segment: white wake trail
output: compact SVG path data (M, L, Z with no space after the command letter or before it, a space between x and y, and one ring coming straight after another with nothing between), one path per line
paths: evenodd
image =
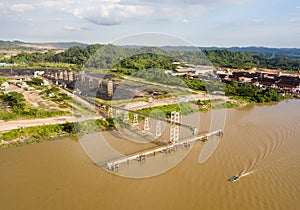
M252 170L252 171L244 173L244 171L240 176L240 177L244 177L249 175L255 172L255 170Z

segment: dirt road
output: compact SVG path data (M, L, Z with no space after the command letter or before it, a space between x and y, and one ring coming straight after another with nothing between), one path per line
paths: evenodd
M101 116L89 115L90 116L86 116L78 118L77 118L73 116L64 116L49 118L38 119L26 120L20 120L6 121L0 120L0 132L3 131L7 131L20 128L37 126L42 125L62 124L68 122L79 122L91 119L95 119L102 118Z

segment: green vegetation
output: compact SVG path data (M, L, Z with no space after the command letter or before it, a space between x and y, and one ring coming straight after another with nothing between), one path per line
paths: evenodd
M37 64L49 63L68 64L73 64L82 65L85 61L86 63L87 59L99 49L101 48L101 45L91 45L87 47L83 47L77 46L71 47L65 51L60 53L55 53L54 51L50 50L45 53L39 52L31 52L33 53L22 52L16 55L17 56L12 56L9 58L3 59L2 62L11 63L15 63L32 65L33 66Z
M0 85L4 83L4 82L8 82L9 80L10 79L0 77Z
M270 88L263 89L259 87L252 85L244 83L240 83L235 81L230 81L232 82L226 83L225 90L225 92L227 96L237 96L242 97L245 101L252 102L262 103L264 102L279 101L283 99L284 99L284 97L274 89Z
M30 104L27 103L24 97L21 93L13 92L9 92L9 93L1 95L0 96L0 101L7 106L7 108L2 110L0 110L0 119L3 120L27 119L38 118L44 118L57 116L66 115L70 115L71 113L64 111L55 110L51 111L47 110L33 108Z
M227 100L225 104L224 102L222 103L216 104L211 106L212 109L216 109L229 108L235 108L239 106L236 104L234 104L228 101Z
M26 82L27 84L36 89L41 90L45 89L48 87L41 85L43 84L43 80L39 78L32 78L31 80Z
M215 65L213 66L240 69L249 69L255 67L263 68L278 69L298 71L300 67L300 58L293 58L281 56L275 56L270 59L270 55L256 53L240 52L232 52L227 50L223 50L217 49L219 50L204 50L204 52L212 63Z
M27 84L33 86L41 86L43 84L43 80L39 78L33 78L29 81L27 81Z
M81 135L92 132L95 132L107 130L111 130L115 128L115 124L113 119L111 118L108 118L104 119L89 120L82 122L78 122L74 123L74 132L75 130L77 135Z
M8 141L22 137L26 137L27 138L31 137L31 139L41 140L52 137L56 136L60 136L65 129L65 125L63 124L61 125L47 125L43 126L29 127L12 130L5 133L0 137L1 140Z
M138 110L139 113L150 115L156 117L163 117L161 118L168 117L168 119L171 115L171 111L178 111L183 115L187 115L194 112L199 112L197 111L203 112L207 111L211 109L232 108L235 108L239 106L228 101L226 102L222 99L214 99L212 100L201 100L195 101L193 102L194 106L190 103L183 103L167 105L148 108ZM131 121L133 119L133 115L129 115Z
M264 89L260 87L253 85L244 83L240 83L236 81L232 81L225 84L218 82L213 83L203 82L200 80L192 80L182 78L185 81L189 88L196 90L201 90L205 91L207 90L211 93L214 91L220 91L224 89L225 91L225 95L227 96L231 96L232 98L237 100L243 103L248 103L252 102L261 103L275 101L280 101L284 99L284 97L276 90L272 88L268 88ZM228 104L226 105L228 108L233 106Z
M173 70L177 67L171 64L176 61L182 61L195 64L196 65L208 65L212 64L217 67L222 67L240 69L249 69L255 67L262 68L279 69L297 71L300 69L300 59L296 58L280 56L271 56L267 54L244 52L232 52L224 49L196 51L174 50L164 50L161 48L150 47L134 48L121 48L111 45L101 45L97 44L85 47L77 46L71 47L64 52L56 53L50 50L45 53L38 52L30 53L22 52L15 56L8 58L2 58L0 62L23 64L31 66L39 66L51 64L60 65L60 64L65 65L72 64L74 69L79 69L84 63L87 68L106 69L110 69L120 74L130 75L140 70L154 68L168 70Z
M184 87L186 86L183 81L179 78L175 76L173 76L166 74L163 70L157 69L144 69L137 72L132 75L134 77L140 78L148 82L158 83L161 84L175 86L179 86Z
M142 54L138 54L122 60L113 67L118 70L117 71L117 72L122 74L129 75L133 74L137 70L156 69L173 70L177 69L176 68L176 66L171 63L175 61L175 59L161 54L148 53L144 53Z
M77 117L81 117L79 116L84 115L95 114L95 110L93 110L84 106L79 102L75 100L72 100L73 115Z
M200 112L204 112L209 110L212 109L232 108L234 108L238 107L238 105L228 101L225 102L223 99L213 99L211 100L198 100L193 102L197 105L198 105L199 109Z
M255 67L259 67L260 65L259 60L255 59L252 55L253 54L242 52L232 52L225 50L204 50L204 52L213 64L214 65L218 67L222 67L240 69L249 69Z
M19 146L25 144L30 144L36 142L47 141L64 137L71 137L77 135L83 135L83 134L95 131L100 131L114 129L115 127L113 119L109 118L107 119L102 119L83 121L85 122L68 123L52 125L47 125L23 128L12 130L2 134L0 137L0 141L1 140L8 142L15 140L9 144L3 144L0 148L5 148L13 146Z
M196 79L192 80L186 78L182 78L182 79L187 86L189 88L193 90L207 91L206 90L206 88L204 82L201 80Z
M165 116L170 117L172 111L181 111L179 112L183 115L187 115L193 112L197 112L197 109L193 108L190 103L181 103L177 104L173 104L161 106L151 108L147 108L139 110L137 111L140 113L149 115L149 114L156 117L163 117Z
M61 93L59 88L52 86L51 88L47 89L46 89L39 94L42 95L43 98L50 100L58 104L59 106L59 108L72 108L72 97L71 97L64 93Z
M52 86L52 87L45 90L40 93L40 95L44 95L55 94L59 93L59 88L55 86Z
M148 98L144 97L140 97L131 99L117 100L110 100L112 101L104 100L99 98L95 98L95 103L99 104L110 105L119 105L133 102L144 101L148 102L149 100Z
M25 50L27 51L36 50L36 49L29 47L22 46L19 44L23 44L21 42L17 41L12 41L14 42L8 41L6 41L0 40L0 49L7 50Z

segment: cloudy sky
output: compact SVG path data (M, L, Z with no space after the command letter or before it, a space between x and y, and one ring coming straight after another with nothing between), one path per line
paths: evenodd
M110 43L119 38L133 34L145 33L150 32L168 34L180 37L197 46L253 46L286 47L300 47L300 0L46 0L42 1L36 0L0 0L0 22L1 26L0 35L0 40L20 40L30 42L69 41L77 41L87 43Z

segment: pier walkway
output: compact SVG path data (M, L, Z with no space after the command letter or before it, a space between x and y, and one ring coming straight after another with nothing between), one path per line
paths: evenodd
M140 161L145 160L147 156L151 155L154 156L158 153L169 153L177 149L178 148L185 147L189 147L191 143L195 142L196 141L207 141L209 136L220 136L224 135L222 130L218 130L212 132L186 139L183 139L176 143L170 143L164 146L159 147L151 149L138 152L129 156L124 157L114 160L110 161L106 163L106 166L108 170L113 171L119 168L121 163L128 163L133 160Z

